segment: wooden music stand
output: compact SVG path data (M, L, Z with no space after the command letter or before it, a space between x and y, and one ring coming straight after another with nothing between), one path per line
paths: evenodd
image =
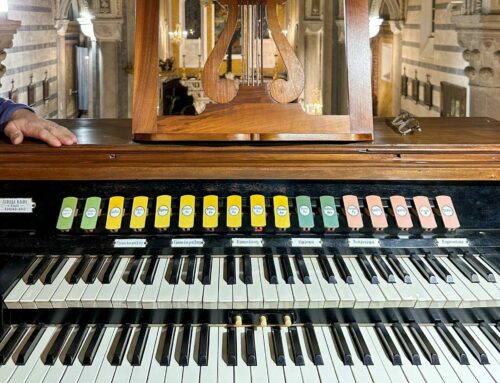
M304 72L301 65L279 26L276 15L277 0L223 0L229 7L228 21L205 66L202 80L205 92L211 99L220 103L207 105L205 112L196 116L157 116L158 88L159 0L136 0L136 28L133 127L134 139L142 141L364 141L373 139L373 123L371 85L371 54L369 42L368 0L344 0L345 19L346 52L348 72L349 115L335 116L313 116L306 114L298 103L290 103L302 93ZM242 86L236 91L230 80L219 78L218 71L231 37L236 27L239 6L250 3L267 7L269 28L288 71L288 80L275 80L269 88Z

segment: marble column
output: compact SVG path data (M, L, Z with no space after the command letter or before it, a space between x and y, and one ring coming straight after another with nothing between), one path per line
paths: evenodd
M393 48L392 55L393 53L392 68L392 111L394 116L400 115L401 109L401 87L402 65L402 35L403 21L399 20L395 21L389 21L390 28L393 34Z
M22 23L19 21L8 20L5 15L4 17L0 16L0 79L5 75L6 71L6 67L2 63L6 58L7 54L4 50L12 47L14 35L17 33L17 30ZM1 88L1 82L0 85Z

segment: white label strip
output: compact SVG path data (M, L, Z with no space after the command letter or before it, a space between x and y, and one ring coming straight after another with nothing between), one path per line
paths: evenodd
M352 239L348 239L348 244L350 248L380 248L381 246L380 241L379 239L371 238L350 238Z
M199 238L179 238L175 239L172 239L171 243L171 247L174 248L201 248L203 247L205 243L203 239Z
M2 198L0 201L0 213L4 213L29 214L33 213L33 206L34 206L32 198Z
M147 240L145 239L138 239L132 238L130 239L115 239L113 244L114 248L145 248L147 245Z
M318 248L323 246L323 241L319 238L291 238L291 245L292 247L313 248Z
M233 238L231 239L232 247L249 247L247 248L253 247L260 248L264 246L264 242L262 238Z
M436 246L440 248L455 247L470 247L470 243L468 239L464 238L437 238L436 241Z

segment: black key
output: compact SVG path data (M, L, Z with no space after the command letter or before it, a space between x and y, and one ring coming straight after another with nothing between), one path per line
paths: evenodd
M264 260L265 260L266 272L269 283L274 285L278 284L278 278L274 261L274 258L272 254L266 254Z
M469 281L473 283L479 283L479 279L477 273L457 255L453 253L451 253L448 258Z
M500 352L500 338L498 334L486 323L482 321L479 325L479 327L482 332L488 339L491 343L497 350L497 352Z
M475 270L478 273L489 282L495 283L496 279L494 273L490 270L476 257L470 253L469 252L465 252L463 257Z
M354 344L357 350L358 354L364 365L373 365L373 361L370 352L357 323L350 323L349 328L352 338Z
M375 327L382 345L392 364L395 365L402 365L401 355L399 353L391 337L383 323L375 323Z
M338 349L340 355L344 365L350 365L350 366L354 365L353 359L344 335L341 328L340 324L336 322L331 325L332 334Z
M150 326L146 324L142 324L139 331L139 335L135 347L132 357L131 366L137 366L141 365L150 330Z
M85 352L83 360L82 365L88 365L86 366L92 365L93 361L101 343L105 330L104 324L97 324L89 344Z
M227 284L232 285L236 284L236 268L234 255L228 255L226 258L226 280Z
M180 255L177 255L172 258L170 262L171 264L171 273L169 279L168 277L168 282L171 284L178 284L181 272L181 263L182 259Z
M202 284L205 285L210 285L211 283L212 262L212 257L209 255L205 255L203 261L202 280Z
M208 364L209 352L209 327L206 323L201 326L200 335L198 353L198 365L201 366L207 366Z
M128 284L134 284L136 283L141 271L142 266L144 259L143 257L136 257L131 261L132 263L132 267L131 265L130 269L126 282Z
M149 266L148 267L144 280L144 284L147 285L152 285L156 272L158 268L159 261L159 257L156 255L150 258Z
M86 284L91 284L95 282L105 262L105 258L103 256L99 256L94 263L87 277Z
M173 340L175 328L174 325L170 324L167 327L166 331L165 338L161 355L160 364L162 366L169 366L172 359L172 352L174 344L173 345Z
M324 278L326 279L329 284L333 284L337 283L333 270L325 254L321 252L318 256L318 258L319 264Z
M373 254L372 257L373 262L380 273L385 280L389 283L396 283L396 279L394 274L380 254Z
M431 365L439 365L440 363L439 358L434 348L427 338L418 324L412 321L409 325L411 331L417 342Z
M20 365L24 366L28 360L32 353L34 349L40 340L46 329L46 326L43 324L38 324L30 335L27 341L22 348L18 356L16 361L16 365Z
M295 256L295 262L296 262L300 278L304 284L311 284L311 282L310 275L302 255L297 253Z
M305 331L310 352L311 352L312 357L314 365L318 366L319 365L324 365L324 364L316 335L313 325L309 323L305 325Z
M493 258L490 259L488 255L480 254L480 258L491 268L495 271L496 274L500 274L500 265L497 263L495 263Z
M255 343L255 329L253 328L246 328L245 330L246 348L246 362L248 366L257 366L257 359Z
M338 269L342 279L348 284L352 284L354 283L352 275L347 266L344 259L343 258L340 254L335 254L334 257L335 263Z
M81 257L80 261L76 268L74 270L70 278L70 284L75 284L79 282L83 275L91 260L90 256L84 255L86 256Z
M401 324L398 322L393 324L393 328L401 346L407 357L411 361L412 365L421 365L420 357L417 350L411 341L408 335Z
M249 255L245 255L242 257L243 267L243 276L244 276L243 280L245 284L254 284L253 280L252 269L251 259Z
M74 361L75 361L82 346L86 337L88 330L88 325L80 325L72 341L64 358L63 363L64 365L69 366L73 365Z
M237 345L236 328L232 327L230 327L227 331L227 362L228 366L237 366Z
M189 364L190 351L191 343L192 328L190 324L185 324L183 327L183 334L180 353L179 361L179 365L182 366L188 366Z
M1 344L9 332L11 328L12 327L8 325L4 325L1 330L0 333L0 342Z
M460 364L467 365L469 364L467 356L463 349L449 331L446 325L441 322L437 322L436 325L437 331L449 349L459 362Z
M32 285L36 283L40 278L46 270L48 266L49 266L51 261L51 257L49 256L44 256L38 263L28 276L26 284L27 283L28 285Z
M407 284L411 284L412 282L410 274L408 273L406 269L403 265L395 255L391 253L387 253L387 259L395 271L396 273L403 282Z
M187 265L187 271L186 275L185 282L188 286L194 284L196 276L196 256L194 255L190 255L187 260L188 264Z
M438 275L447 283L452 284L450 283L454 283L452 274L449 272L439 260L438 258L433 255L427 252L426 256L426 260L436 273Z
M53 366L57 360L70 333L72 328L69 324L65 324L61 329L57 335L46 357L44 364Z
M301 348L300 341L298 335L297 328L293 326L288 328L288 333L290 338L294 360L295 365L300 366L304 366L305 364L304 356Z
M413 253L411 254L410 255L410 259L417 269L429 284L437 284L437 279L435 275L430 269L420 256L414 253Z
M117 269L120 262L120 259L117 257L112 257L105 272L104 273L102 283L105 284L110 284L115 274Z
M356 257L365 276L371 284L379 284L379 280L377 275L374 269L364 254L357 254L357 257Z
M4 365L12 355L14 351L19 344L26 333L28 329L26 324L19 324L14 332L6 342L3 347L0 351L0 365Z
M294 284L295 282L291 264L290 259L290 257L286 253L280 255L281 264L282 268L282 272L283 278L287 284Z
M278 327L273 327L272 330L273 350L274 348L275 361L277 366L286 366L286 362L285 358L283 345L281 333L281 329Z
M44 284L52 284L57 276L61 271L65 265L68 259L67 257L63 256L59 256L55 262L47 273L45 279Z
M121 333L117 344L113 354L111 364L115 366L120 366L122 363L125 356L128 344L132 333L132 329L130 324L124 324L122 327Z
M454 323L454 328L460 338L472 354L479 362L481 364L489 364L488 358L486 354L481 347L463 324L459 322Z

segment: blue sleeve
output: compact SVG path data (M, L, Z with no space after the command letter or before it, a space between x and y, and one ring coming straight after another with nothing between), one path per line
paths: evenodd
M26 105L22 104L14 103L13 101L1 98L0 99L0 132L2 132L5 127L10 120L14 112L21 109L25 109L29 110L33 112L33 110Z

